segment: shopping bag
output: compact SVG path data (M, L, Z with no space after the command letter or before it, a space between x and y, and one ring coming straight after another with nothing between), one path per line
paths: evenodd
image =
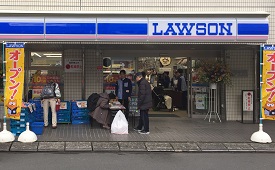
M59 111L60 109L60 102L56 102L56 111Z
M111 125L111 133L118 134L128 134L128 121L127 121L125 116L120 109L116 114Z

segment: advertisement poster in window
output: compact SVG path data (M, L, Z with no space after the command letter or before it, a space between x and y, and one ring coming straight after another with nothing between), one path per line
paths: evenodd
M196 94L195 97L196 105L196 109L201 110L207 109L206 101L207 97L207 94Z
M29 88L30 89L32 90L32 98L40 98L40 95L45 84L46 86L47 82L52 81L58 83L60 86L61 81L61 77L58 75L47 75L48 73L48 71L44 70L36 70L34 74L31 76L31 80Z

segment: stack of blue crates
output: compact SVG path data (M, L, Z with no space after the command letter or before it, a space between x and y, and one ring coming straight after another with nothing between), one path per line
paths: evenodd
M67 106L67 107L63 109L62 106L57 112L57 123L71 123L71 106L69 101L62 101L61 103L61 107L63 104Z
M12 131L13 135L18 136L23 132L26 130L26 122L30 122L29 117L30 111L28 107L24 108L22 107L21 109L20 120L15 120L11 119L10 121L11 133Z
M73 101L71 102L72 110L72 124L90 124L90 119L89 112L87 108L82 108L78 107L77 102L82 102L80 101Z
M35 100L29 100L29 102L35 105L35 108L32 114L33 114L34 120L36 122L42 122L44 121L43 114L43 108L41 104L41 100L37 99Z
M58 111L57 112L57 123L70 123L71 121L71 106L69 101L63 101L60 103L66 103L67 107L66 109L61 109ZM30 102L35 104L36 109L33 114L35 118L35 122L44 122L43 111L44 113L43 108L41 104L41 100L30 100ZM50 106L48 110L49 111L48 116L48 120L50 125L52 122L52 112Z

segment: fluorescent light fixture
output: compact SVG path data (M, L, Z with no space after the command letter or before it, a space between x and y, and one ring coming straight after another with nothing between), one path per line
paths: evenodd
M177 57L174 59L178 60L182 59L186 59L188 57Z
M47 56L45 57L52 58L61 58L63 56L59 55L54 55L56 56L52 55Z
M48 56L53 55L57 56L58 55L63 55L60 53L47 53L42 55Z
M39 57L43 57L37 53L34 53L34 55L38 56Z

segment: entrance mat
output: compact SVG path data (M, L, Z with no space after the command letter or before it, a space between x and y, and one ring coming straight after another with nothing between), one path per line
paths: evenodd
M149 114L149 117L180 117L178 115L172 114Z

